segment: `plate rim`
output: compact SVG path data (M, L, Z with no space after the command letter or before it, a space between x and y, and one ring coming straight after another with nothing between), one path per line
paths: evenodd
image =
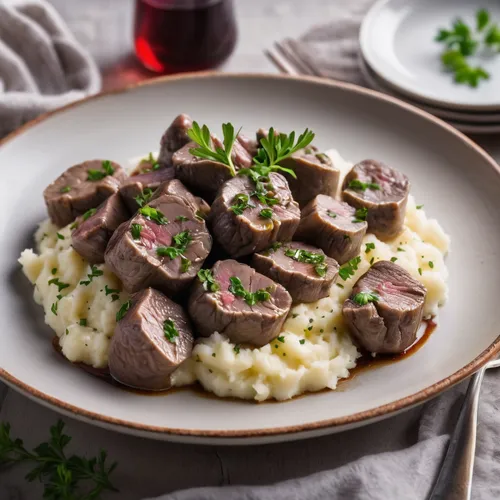
M257 429L213 430L187 429L148 425L99 414L65 402L32 387L0 367L0 379L5 381L11 387L44 404L80 419L93 422L97 425L114 427L128 432L139 431L158 438L168 439L168 437L217 438L222 439L288 436L313 431L341 428L345 426L358 425L410 408L435 396L471 375L500 352L500 334L490 345L469 363L447 377L415 393L377 407L348 415L306 423L281 427ZM90 96L43 114L27 123L0 140L0 148L35 126L55 115L104 97L131 92L135 89L151 85L158 85L179 80L228 79L260 79L303 82L345 90L357 95L366 95L404 109L425 119L444 129L482 157L498 176L500 173L500 167L494 159L476 143L455 128L431 114L392 96L353 84L320 77L257 73L223 73L215 71L208 71L161 76Z
M368 34L369 26L384 7L395 0L377 0L371 7L363 18L359 32L358 39L360 50L372 69L384 82L387 85L394 90L406 95L410 98L421 101L427 104L458 111L481 112L500 112L500 102L493 104L458 103L453 101L436 99L417 92L408 86L392 80L383 72L380 69L370 55L370 51L364 49L369 45L370 38Z

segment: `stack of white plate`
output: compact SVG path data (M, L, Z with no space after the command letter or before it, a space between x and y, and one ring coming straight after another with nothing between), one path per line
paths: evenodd
M487 9L493 22L500 24L500 0L379 0L372 8L364 19L360 33L360 63L365 79L372 88L397 97L443 119L465 133L489 134L500 133L500 54L496 55L482 53L471 58L470 65L481 66L491 74L490 79L481 81L477 89L454 83L453 76L443 70L440 59L444 45L433 41L440 28L448 28L456 18L460 17L470 26L475 26L475 13L482 8Z

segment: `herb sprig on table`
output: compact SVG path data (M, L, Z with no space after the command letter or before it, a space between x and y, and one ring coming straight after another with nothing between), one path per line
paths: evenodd
M12 437L10 433L10 425L6 423L0 423L0 468L20 464L26 464L33 467L25 478L31 482L38 480L44 485L43 498L47 500L102 500L102 493L109 491L118 492L109 479L116 466L116 462L108 465L106 452L101 450L97 456L89 459L75 455L67 455L66 448L72 438L64 433L64 424L61 420L55 425L50 428L50 437L47 442L43 442L30 451L26 449L21 439Z
M440 29L434 40L446 46L441 55L441 60L445 68L454 74L454 81L459 84L468 85L473 88L477 88L481 80L488 80L491 76L483 67L479 66L474 67L469 64L467 58L478 53L479 50L487 51L491 53L500 53L500 29L498 23L491 22L490 13L485 9L481 9L476 12L476 24L475 28L469 26L460 18L455 20L450 29Z

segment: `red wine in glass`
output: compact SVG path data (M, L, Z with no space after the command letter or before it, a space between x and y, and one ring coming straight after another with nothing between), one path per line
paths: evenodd
M167 73L202 70L218 66L232 53L236 42L237 34L232 0L136 0L135 29L134 37L136 54L144 66L153 71L160 73Z

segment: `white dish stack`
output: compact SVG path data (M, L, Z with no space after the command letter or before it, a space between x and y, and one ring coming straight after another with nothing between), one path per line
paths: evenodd
M472 67L482 67L491 76L480 81L477 87L455 83L453 74L444 70L440 57L446 46L434 40L440 29L448 29L458 17L472 28L476 28L476 13L481 9L486 9L490 15L490 25L497 23L500 27L500 2L496 0L380 0L374 5L365 18L360 31L360 66L367 83L374 89L394 96L433 114L466 133L489 134L500 133L500 53L492 50L481 48L467 60ZM472 35L478 40L484 38L487 27L481 33Z

